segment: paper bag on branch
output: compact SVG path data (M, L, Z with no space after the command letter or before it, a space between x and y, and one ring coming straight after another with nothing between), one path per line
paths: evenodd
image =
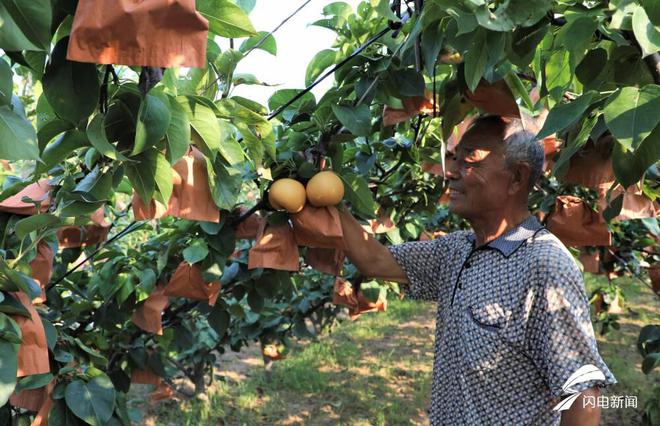
M345 249L342 226L337 208L333 206L325 207L313 207L307 203L301 212L291 215L296 243L301 246L323 248L330 248Z
M383 126L389 126L404 122L420 114L427 114L432 115L434 110L433 103L433 95L430 91L426 91L424 96L415 96L402 99L403 109L393 108L387 105L384 106L383 113ZM435 109L439 109L438 105Z
M37 374L50 373L50 368L47 342L44 327L41 319L37 311L27 295L22 292L11 292L10 294L17 299L27 310L31 315L30 319L20 315L11 315L12 318L20 328L22 335L22 340L19 350L17 360L18 364L17 369L17 377L22 377Z
M560 178L562 181L591 188L597 188L604 185L611 185L615 180L611 156L612 148L614 141L611 136L605 136L595 143L590 139L583 148L571 157L567 172L564 176Z
M105 211L103 207L94 212L91 216L91 220L94 224L79 226L68 226L58 229L57 233L58 243L59 247L64 249L81 247L99 244L107 239L111 223L104 218Z
M649 267L648 270L649 275L654 292L660 294L660 264L654 264Z
M313 268L319 271L332 275L339 275L342 268L345 256L343 251L337 249L319 248L308 248L304 258L306 263Z
M288 223L282 225L272 226L265 221L260 225L255 244L248 252L248 269L263 268L268 268L281 270L296 271L300 270L299 259L299 254L293 230Z
M162 314L168 304L168 298L164 293L164 285L158 284L141 306L138 307L134 312L131 318L132 321L136 326L145 331L159 335L163 335L162 322Z
M618 215L612 220L616 222L637 219L657 217L657 213L654 203L644 195L642 191L637 188L635 184L624 190L618 185L613 191L610 196L610 202L614 201L617 197L623 194L623 201L621 210ZM603 211L607 206L606 195L608 188L603 186L599 188L599 206Z
M520 118L521 114L519 108L513 95L505 80L499 80L493 83L487 81L482 79L479 83L474 92L468 90L465 95L468 101L480 110L487 113L504 117L511 117Z
M220 281L206 283L202 276L202 272L199 266L190 264L184 260L179 265L165 288L164 295L172 297L182 297L197 300L206 301L210 306L214 306L220 293L221 286Z
M374 302L369 301L363 294L362 292L357 292L357 307L349 310L349 317L352 319L356 319L362 314L372 312L381 312L387 310L387 305L386 292L382 291L380 292L378 300Z
M351 283L338 276L334 281L332 302L333 304L343 306L349 308L349 310L357 310L359 306L359 302L355 291Z
M52 404L51 395L56 382L52 381L45 386L35 389L24 390L18 393L14 393L10 398L10 403L12 406L22 408L30 411L39 413L31 425L39 425L46 426L47 422L43 423L47 418L48 413ZM40 422L37 423L38 418Z
M0 202L0 211L22 215L34 215L46 212L51 202L49 194L50 188L48 179L44 179L27 186L18 193ZM25 202L21 200L26 197L40 203L39 211L32 202Z
M594 274L600 274L600 256L598 250L590 252L583 249L580 254L579 259L580 263L582 263L585 272L588 272Z
M571 195L557 196L554 210L548 219L546 228L555 235L567 246L607 246L611 244L611 234L601 214L596 212L579 198Z
M131 371L131 383L141 384L154 385L158 386L161 382L162 378L154 373L154 372L147 368L148 369L142 370L136 369Z
M265 220L264 218L255 213L248 217L238 224L235 230L235 239L256 239L260 226ZM242 208L238 210L240 214L245 213L246 209Z
M115 0L111 1L79 0L72 26L67 57L70 61L87 62L102 64L120 64L134 66L169 67L205 67L206 61L208 22L195 10L195 0Z
M145 205L138 195L134 194L132 202L136 220L145 220L171 216L189 220L220 223L219 210L213 199L209 185L206 160L202 153L192 145L189 152L173 165L173 191L167 207L151 199L150 206Z
M36 304L46 302L46 296L45 289L52 276L53 269L54 251L45 240L41 240L37 246L37 256L29 263L32 271L31 277L38 282L41 288L41 295L37 297L32 302Z

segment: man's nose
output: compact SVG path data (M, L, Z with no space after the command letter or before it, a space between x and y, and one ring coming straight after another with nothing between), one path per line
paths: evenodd
M452 156L448 155L445 159L445 163L446 169L445 178L450 179L457 179L459 176L459 171L454 156Z

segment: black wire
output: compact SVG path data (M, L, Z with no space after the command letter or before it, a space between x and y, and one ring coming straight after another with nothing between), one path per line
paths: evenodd
M291 105L309 92L327 77L343 66L363 51L370 45L392 30L392 27L387 27L371 38L350 55L346 58L337 64L304 90L300 92L285 104L278 108L267 117L268 121L274 118Z

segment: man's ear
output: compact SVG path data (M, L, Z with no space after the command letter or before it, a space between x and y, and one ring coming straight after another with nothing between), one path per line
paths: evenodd
M529 164L525 162L519 161L511 169L512 173L512 179L508 191L509 195L513 195L521 191L527 194L529 191L529 181L531 177L531 168Z

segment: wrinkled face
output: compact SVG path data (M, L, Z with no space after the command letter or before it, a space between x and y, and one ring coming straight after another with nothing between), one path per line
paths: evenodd
M449 210L465 219L487 216L490 212L501 209L504 204L509 202L510 195L508 190L511 182L512 174L506 166L504 156L504 144L500 137L487 130L471 129L464 136L458 145L454 156L448 156L446 177L449 181Z

